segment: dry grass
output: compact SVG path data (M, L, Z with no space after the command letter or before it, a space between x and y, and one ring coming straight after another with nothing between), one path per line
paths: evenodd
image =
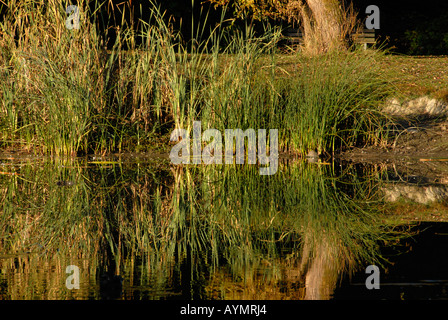
M382 66L381 71L390 78L392 82L402 94L405 98L414 98L426 95L448 102L448 91L447 87L448 81L448 56L414 56L386 55L383 59L379 61Z

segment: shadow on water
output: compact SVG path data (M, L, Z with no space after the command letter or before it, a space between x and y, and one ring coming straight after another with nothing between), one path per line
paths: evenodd
M281 162L277 175L261 176L255 166L172 166L167 161L155 160L136 161L42 160L15 161L3 159L0 179L0 299L318 299L338 298L340 288L357 287L347 279L361 275L369 264L375 264L384 270L392 266L384 250L406 241L411 233L407 223L390 218L382 189L385 174L380 167L298 162ZM70 264L79 267L79 289L69 289L66 270ZM367 298L369 293L362 287Z

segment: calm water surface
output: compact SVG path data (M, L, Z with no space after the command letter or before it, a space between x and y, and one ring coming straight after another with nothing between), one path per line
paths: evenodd
M11 156L0 159L0 300L43 299L47 300L90 299L152 300L157 299L353 299L447 299L448 271L448 228L441 222L411 224L412 219L402 219L399 214L416 208L412 199L400 200L396 190L405 198L408 189L419 184L397 178L397 173L376 165L355 165L336 163L311 163L292 161L281 161L277 175L261 177L256 166L173 166L166 159L136 158L130 157L126 159L93 157L74 159L21 159ZM365 285L367 265L376 264L381 272L379 290L368 290ZM446 211L443 203L437 199L438 211ZM77 268L80 277L67 269L68 265Z

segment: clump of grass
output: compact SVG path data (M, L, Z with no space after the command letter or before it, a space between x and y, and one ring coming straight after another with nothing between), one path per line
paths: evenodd
M316 149L320 152L326 151L331 152L347 147L362 143L369 143L380 144L387 136L387 132L383 128L385 118L379 110L382 103L392 90L386 79L379 75L377 59L381 58L381 53L374 51L357 51L352 53L333 52L325 55L314 56L310 58L304 57L300 58L299 76L288 83L289 96L287 96L283 122L292 147L300 152L305 152Z
M95 129L92 122L104 108L103 93L101 80L104 69L104 60L100 50L101 41L92 23L86 23L88 16L86 12L80 11L80 29L67 30L65 23L67 17L64 6L59 2L27 1L19 2L14 1L9 3L9 8L1 27L3 36L1 45L3 94L7 96L14 94L14 99L4 102L0 111L1 116L8 115L9 122L0 122L2 129L2 140L6 145L19 143L46 153L59 154L75 154L79 151L87 151L91 132ZM86 3L81 0L79 7L84 9ZM11 126L14 130L7 133Z
M151 29L145 36L152 41L142 58L137 52L128 55L123 48L135 49L135 30L123 23L112 51L106 53L103 35L99 33L99 18L97 12L105 2L89 6L87 1L79 1L79 29L66 28L66 7L58 1L47 2L35 0L21 2L13 1L9 3L8 10L1 26L2 38L0 58L3 97L0 112L1 139L4 146L24 146L37 152L68 155L72 154L121 150L129 137L144 136L160 127L160 123L164 121L159 96L154 86L163 76L163 70L160 66L162 53L161 30ZM163 83L158 87L163 90Z
M72 155L83 153L140 150L176 128L191 129L194 120L201 120L204 126L219 129L233 128L278 129L280 133L280 150L304 153L311 149L330 151L360 142L379 142L383 131L378 105L388 92L386 82L380 78L374 61L378 55L377 51L334 52L317 56L297 56L298 73L286 76L277 63L276 43L279 38L279 31L268 27L262 37L257 37L250 26L230 33L221 25L211 31L208 37L200 27L193 42L184 45L181 35L174 31L154 5L149 22L141 21L137 24L122 22L116 33L117 37L111 51L105 50L97 15L104 2L88 6L87 1L80 1L80 29L67 29L65 7L56 1L29 0L24 2L12 1L1 28L0 72L2 100L0 108L0 139L2 147L19 146L42 153Z

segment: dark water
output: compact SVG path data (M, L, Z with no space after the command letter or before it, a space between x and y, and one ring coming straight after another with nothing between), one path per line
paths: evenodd
M400 300L448 300L448 223L444 222L419 223L414 230L418 234L402 241L403 249L393 248L383 248L383 255L389 258L390 263L387 267L387 273L380 274L380 290L366 290L365 283L368 274L359 271L350 281L343 282L341 286L335 290L334 299L377 299Z
M445 299L448 281L448 226L442 222L417 223L415 218L396 218L401 214L417 207L409 198L418 191L409 192L409 181L397 180L392 172L382 166L281 161L277 175L261 177L256 166L175 166L161 158L88 158L64 160L20 159L11 156L0 159L0 300L24 300L117 299L121 300L220 299L244 300L413 299ZM378 265L380 289L366 289L366 268L370 265ZM408 201L397 199L397 188L404 188L401 193ZM445 205L437 198L437 210L445 212ZM430 211L431 203L420 206Z

